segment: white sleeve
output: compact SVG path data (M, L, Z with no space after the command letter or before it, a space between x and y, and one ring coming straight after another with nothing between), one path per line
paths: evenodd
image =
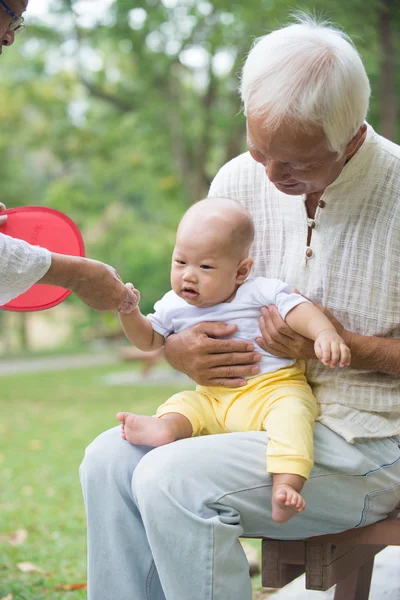
M275 299L274 303L276 306L282 318L285 319L287 315L293 308L302 303L310 303L308 300L299 294L293 292L291 287L287 284L281 281L280 284L277 288L275 294Z
M280 280L270 279L259 277L254 280L257 284L258 291L261 295L260 304L266 306L273 304L276 306L281 317L285 319L288 313L296 306L302 303L309 301L299 294L293 292L291 287L286 283Z
M171 292L168 292L162 299L155 303L154 308L154 313L147 314L147 317L151 323L154 331L166 338L173 332L170 307L171 307Z
M37 246L33 246L24 241L10 237L0 233L0 307L27 290L40 279L43 277L50 267L51 263L51 253L46 249Z

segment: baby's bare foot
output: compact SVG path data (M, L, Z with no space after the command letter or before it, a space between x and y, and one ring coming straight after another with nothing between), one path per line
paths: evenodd
M123 438L134 444L151 446L156 447L175 441L175 437L171 422L166 419L162 419L155 417L137 415L126 412L119 412L116 416L118 420L122 422L121 430L121 434Z
M279 485L274 485L272 495L272 516L273 520L279 523L283 523L289 520L305 509L306 503L302 496L291 486L287 484L277 484Z

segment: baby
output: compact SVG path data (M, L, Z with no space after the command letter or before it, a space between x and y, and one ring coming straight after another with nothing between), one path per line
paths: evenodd
M252 341L262 336L259 326L261 307L274 304L291 329L315 342L315 353L325 366L350 365L350 351L329 320L320 310L282 281L260 277L249 278L253 262L248 256L254 235L253 221L246 209L236 201L220 198L208 198L193 205L184 215L179 225L172 259L171 278L172 289L155 306L155 313L144 317L138 307L131 314L120 315L121 324L128 339L141 350L149 351L162 347L168 335L182 331L204 321L221 321L238 326L231 338ZM136 415L121 411L116 416L122 423L122 436L130 442L141 445L158 446L192 436L238 431L265 430L269 439L267 454L267 470L273 477L272 516L275 521L284 522L305 509L305 502L300 493L313 465L313 426L318 413L317 403L304 376L304 364L295 360L274 356L257 346L261 359L257 374L247 379L247 385L235 389L197 386L195 391L184 391L173 396L157 410L156 417ZM135 292L139 304L140 293L130 284L125 285Z

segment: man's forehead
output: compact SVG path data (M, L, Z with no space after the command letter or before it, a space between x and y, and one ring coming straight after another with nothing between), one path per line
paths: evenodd
M271 150L289 154L301 152L303 158L313 157L319 154L323 150L327 150L326 136L323 131L306 131L302 128L287 123L281 125L272 133L267 130L263 124L263 118L254 118L249 117L247 121L247 133L250 144L260 151Z

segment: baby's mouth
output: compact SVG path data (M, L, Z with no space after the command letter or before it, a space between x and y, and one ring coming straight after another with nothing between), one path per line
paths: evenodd
M200 295L194 289L189 287L184 287L186 288L182 288L182 295L185 297L192 299L197 297Z

